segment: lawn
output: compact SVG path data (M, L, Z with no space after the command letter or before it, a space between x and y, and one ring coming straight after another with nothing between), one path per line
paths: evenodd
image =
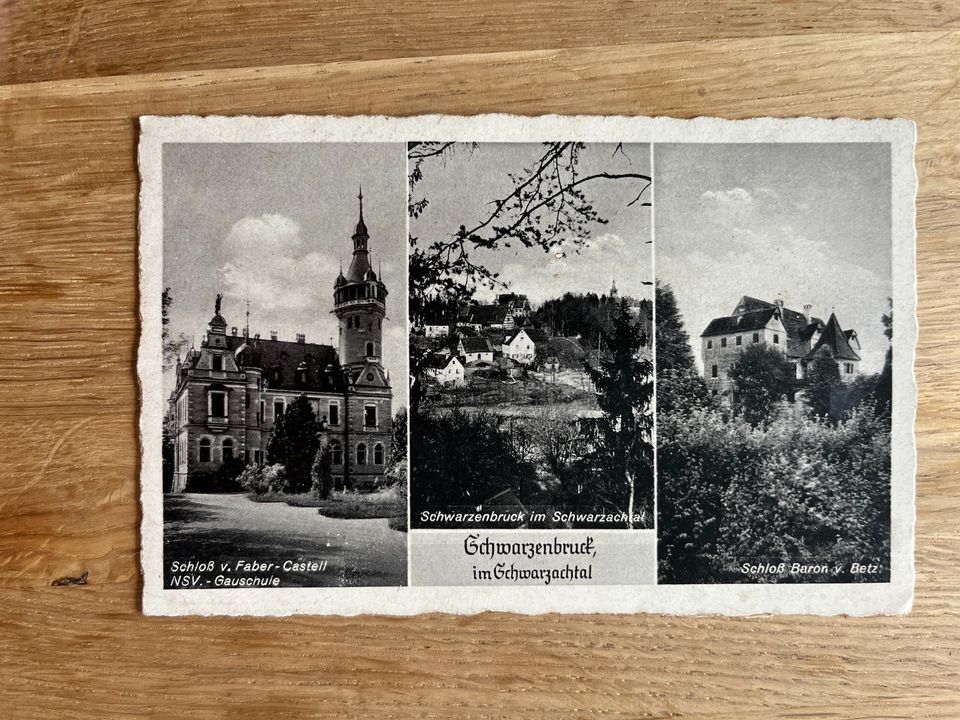
M319 513L326 517L341 519L403 518L405 524L407 512L405 500L397 487L393 486L371 493L360 493L348 491L333 491L327 499L318 498L311 492L299 494L268 493L261 495L249 495L250 499L256 502L282 502L294 507L318 508Z

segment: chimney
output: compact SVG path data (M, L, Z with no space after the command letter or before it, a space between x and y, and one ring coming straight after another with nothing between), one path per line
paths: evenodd
M237 336L238 334L238 329L235 325L231 328L231 332L233 336Z
M277 331L271 329L270 334L270 339L274 341L278 340L278 335Z
M804 304L803 309L805 318L807 323L811 323L812 313L812 304Z
M301 333L297 333L296 336L296 341L301 344L305 344L305 334Z
M781 297L777 297L775 300L775 305L782 310L784 305L784 301Z

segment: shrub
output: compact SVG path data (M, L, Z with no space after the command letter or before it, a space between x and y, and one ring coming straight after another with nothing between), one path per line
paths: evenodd
M330 494L333 489L334 481L332 472L331 453L329 443L324 442L316 454L311 470L312 484L311 488L314 496L320 499L326 499Z
M774 418L769 425L754 429L740 417L726 419L718 412L705 411L688 416L668 415L658 418L660 443L658 451L660 535L659 549L661 582L678 583L756 581L737 572L736 565L744 561L833 563L849 565L849 561L868 559L889 568L890 438L886 422L866 403L838 424L793 413ZM836 581L855 579L841 575L814 579Z
M280 464L275 464L266 466L256 465L248 465L237 480L244 489L257 495L262 495L270 492L274 493L281 492L285 484L286 478L284 466Z

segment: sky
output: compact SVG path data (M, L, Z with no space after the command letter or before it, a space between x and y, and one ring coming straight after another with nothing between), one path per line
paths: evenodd
M492 251L474 251L472 258L499 275L512 291L525 294L535 306L565 293L608 293L614 280L620 293L638 298L652 298L652 287L642 283L652 281L652 264L650 238L650 208L637 203L628 207L643 185L638 179L615 180L597 179L582 185L598 213L610 222L591 228L591 237L578 255L570 237L548 253L539 248L513 247ZM427 160L422 164L423 178L416 186L415 193L430 203L420 217L411 220L411 232L422 244L449 237L462 225L471 226L487 216L492 202L507 195L513 186L509 173L520 173L542 155L545 147L539 143L482 143L475 147L468 144L457 145L441 158ZM623 152L615 152L617 144L588 144L581 155L578 172L580 176L602 171L614 173L635 172L650 175L650 145L623 145ZM493 291L478 290L476 298L490 301L496 293L506 291L499 288ZM646 193L640 202L650 199Z
M406 162L403 144L265 143L164 144L163 195L164 286L171 288L171 337L183 333L199 346L213 313L216 294L223 293L222 313L229 326L243 328L247 299L250 303L250 332L266 337L275 329L280 339L294 341L297 333L305 333L307 341L336 345L337 321L332 312L334 282L342 262L346 269L352 256L352 237L358 218L358 189L362 183L365 221L370 235L369 246L373 268L380 270L389 293L384 331L384 364L392 379L395 409L407 404L406 257ZM172 388L172 371L164 376L166 393Z
M672 286L698 361L702 365L699 336L712 318L730 314L741 296L748 295L771 302L782 296L786 307L802 312L804 303L813 304L812 314L826 321L834 311L842 328L856 330L861 344L862 372L880 372L888 346L881 320L892 292L891 167L889 145L876 143L834 144L657 144L654 149L656 274L659 282Z

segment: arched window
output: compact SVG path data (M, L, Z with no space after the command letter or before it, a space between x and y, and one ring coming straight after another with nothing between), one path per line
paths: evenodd
M384 446L380 443L376 443L374 450L374 465L384 465Z
M366 459L367 451L365 443L359 443L356 448L356 465L361 466L366 465Z
M342 447L338 441L331 441L331 464L334 466L340 466L343 462L343 458Z
M223 463L233 459L234 453L233 454L234 445L233 441L230 437L225 437L222 442L222 457Z
M366 345L366 355L369 356L374 356L374 343L372 342L367 342Z
M211 440L205 437L200 439L199 446L199 461L202 463L209 463L211 460Z

